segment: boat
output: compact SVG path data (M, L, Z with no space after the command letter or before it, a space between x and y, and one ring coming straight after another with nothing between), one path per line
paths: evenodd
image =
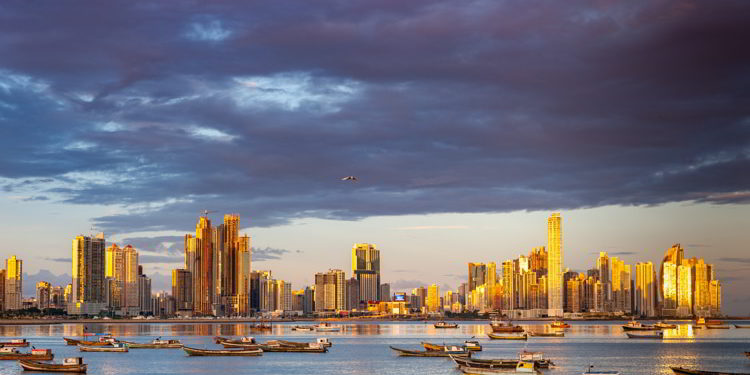
M496 321L492 321L490 324L492 329L494 333L509 333L524 332L524 330L521 326L514 325L510 322Z
M648 333L640 332L626 332L626 334L628 338L639 339L662 339L664 334L660 331L656 331L654 332L646 332Z
M117 342L117 340L113 338L110 338L104 341L79 340L70 338L63 337L67 345L74 346L80 345L91 346L111 346L113 342Z
M527 340L529 336L525 333L521 335L497 335L493 333L487 333L488 337L493 340Z
M2 342L0 342L0 347L27 347L31 344L25 339L23 338L21 339L12 339L8 341Z
M656 328L663 329L676 329L678 325L674 324L668 324L661 321L660 321L652 325Z
M571 325L563 321L556 321L552 323L551 322L550 327L553 328L557 329L564 328L570 328L571 326Z
M444 321L440 321L434 324L435 329L436 328L441 329L458 328L458 324L456 323L448 323Z
M306 331L311 332L315 330L315 326L309 325L296 325L298 326L293 326L292 329L294 331Z
M469 357L471 353L463 348L455 346L447 346L443 351L437 350L427 350L423 351L403 349L390 346L391 349L399 353L399 356L412 357L448 357L452 356L457 357Z
M482 347L479 342L480 341L474 340L465 340L463 346L469 351L482 351Z
M594 370L594 366L590 365L587 370L587 371L583 372L582 375L620 375L619 371L612 371Z
M101 336L112 337L112 334L110 333L93 333L85 332L83 335L84 337L89 336Z
M316 343L324 347L332 347L332 343L328 338L322 337L321 338L317 338Z
M731 327L730 325L720 324L708 324L704 327L707 329L730 329Z
M130 351L127 344L121 343L114 343L109 346L88 346L79 344L78 347L80 352L118 352L122 353Z
M626 324L622 325L622 328L626 331L651 331L659 329L652 325L645 325L639 322L637 322L633 320L634 321L631 321Z
M548 368L555 365L550 359L544 357L544 352L532 352L523 350L519 354L519 361L533 361L536 365L537 368Z
M708 320L704 323L707 325L720 325L724 324L723 321L717 320Z
M257 323L259 324L252 324L247 327L251 330L259 330L261 331L272 330L272 326L269 324Z
M15 360L28 359L42 361L46 361L53 360L54 355L50 349L34 349L30 352L24 353L20 352L14 347L2 347L0 350L0 360Z
M742 329L750 329L750 325L744 325L734 324L735 328Z
M307 347L311 344L315 344L320 345L324 347L331 347L332 344L327 338L323 337L317 339L315 343L303 342L299 342L280 340L273 340L269 341L264 345L276 345L292 347Z
M341 327L337 325L333 325L329 323L324 322L315 326L316 331L321 332L339 332L341 331Z
M672 371L676 374L681 375L750 375L750 373L741 373L723 372L719 372L699 370L695 370L687 369L679 367L671 367Z
M34 360L29 360L25 359L19 360L19 364L25 371L48 372L82 373L86 373L87 369L87 365L83 363L83 359L80 357L74 357L72 358L65 358L62 364L54 363L45 363Z
M539 373L535 366L534 362L516 361L517 362L515 367L507 368L487 368L464 366L459 366L459 370L464 374L479 375L510 374L517 373L521 373L525 374L532 373Z
M556 332L539 332L529 331L528 334L533 337L564 337L564 332L560 331Z
M325 347L316 343L309 343L305 346L287 346L283 345L276 343L278 344L261 344L260 347L264 352L282 352L305 353L325 353L329 350Z
M151 341L151 343L140 343L125 341L120 342L128 345L127 346L131 349L177 349L183 347L182 343L178 340L162 340L160 337Z
M260 356L263 354L263 350L259 349L251 349L229 350L222 350L224 349L216 350L194 348L183 346L182 349L186 352L188 356Z
M253 344L257 344L257 343L254 337L250 336L244 336L238 339L235 339L223 337L217 337L219 336L215 337L214 338L215 343L220 344L247 344L245 345Z

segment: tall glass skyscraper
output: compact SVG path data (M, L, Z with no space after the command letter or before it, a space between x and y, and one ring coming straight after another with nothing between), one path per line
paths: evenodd
M548 316L563 316L563 285L562 270L563 258L562 235L562 219L559 213L552 213L548 219L548 239L547 248L548 254L547 261L548 267L547 281L548 285L547 289L548 297Z

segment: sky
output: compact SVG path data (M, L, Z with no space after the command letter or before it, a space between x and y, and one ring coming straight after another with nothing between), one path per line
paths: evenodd
M465 280L467 261L504 261L546 244L546 217L552 212L563 213L565 266L580 272L593 266L597 252L606 250L630 263L659 260L669 246L681 242L688 256L701 256L716 264L724 287L725 312L750 315L749 275L750 211L750 30L750 3L743 1L421 1L347 1L319 2L101 2L53 3L5 2L0 5L0 215L1 257L18 254L29 277L66 279L70 272L70 247L73 236L103 231L110 240L137 246L146 271L160 287L182 258L181 235L192 232L201 210L211 210L215 224L225 212L241 214L243 232L253 237L253 269L268 269L297 288L311 282L315 272L333 268L349 269L351 244L368 241L381 247L384 279L400 290L431 283L453 288ZM360 178L356 183L339 180L348 174Z

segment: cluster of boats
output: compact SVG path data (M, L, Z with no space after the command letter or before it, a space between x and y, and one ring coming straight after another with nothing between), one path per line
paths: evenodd
M47 363L55 359L51 349L38 349L32 346L31 352L21 352L18 348L30 347L30 342L25 339L13 339L9 341L0 342L0 360L17 360L22 369L30 371L51 372L85 373L87 368L80 357L71 358L67 358L61 363Z
M556 321L548 325L552 329L548 331L531 330L527 331L522 326L515 325L510 322L498 321L492 321L490 324L493 332L487 334L490 339L495 340L526 340L530 337L564 337L564 333L563 329L570 328L569 324L562 321Z
M340 332L343 328L339 325L335 325L325 322L323 322L316 325L296 325L292 327L292 331L309 332L317 331L318 332Z
M326 353L333 344L326 338L318 338L316 342L297 342L281 340L271 340L264 343L259 343L252 337L243 337L239 339L234 339L223 337L215 337L214 340L217 344L223 345L224 349L204 349L188 347L182 347L188 356L259 356L266 352L282 352L305 353Z

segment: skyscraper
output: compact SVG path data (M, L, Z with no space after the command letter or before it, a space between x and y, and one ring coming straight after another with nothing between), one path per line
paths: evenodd
M129 245L121 248L115 244L113 244L105 250L105 267L106 287L109 293L109 306L118 310L125 315L137 315L140 311L140 304L138 282L138 254L135 248Z
M428 287L427 296L427 312L439 312L441 309L440 298L440 294L439 285L433 284Z
M635 310L636 314L645 317L654 317L656 312L655 307L655 295L656 289L654 283L654 274L653 265L650 261L645 263L636 263L636 279Z
M191 315L193 308L192 297L193 299L192 286L192 278L190 272L184 269L174 269L172 272L172 295L175 299L176 311L179 315Z
M692 315L693 310L692 306L693 298L692 293L693 289L692 284L692 267L683 260L683 264L677 266L677 315L681 317L687 317Z
M106 292L105 263L105 241L104 236L101 232L96 237L78 236L72 241L72 289L71 302L68 307L68 314L78 315L83 314L94 315L107 307Z
M547 249L548 253L547 272L547 276L548 316L563 316L563 283L562 276L563 254L562 219L559 213L554 213L548 218L547 229L548 236Z
M192 283L194 314L199 315L212 315L215 291L214 272L214 266L211 221L205 216L201 216L196 226L196 233L194 238L189 234L185 236L185 253L186 269L191 272L192 278Z
M341 270L333 269L326 272L315 274L315 311L336 311L346 309L346 286L345 273Z
M602 299L598 302L601 304L602 312L611 310L612 281L610 266L610 259L607 252L600 252L597 259L598 281L600 281L602 290L601 295Z
M37 307L41 310L50 308L50 301L51 283L44 281L40 281L36 283L36 293Z
M667 316L673 316L677 315L678 304L677 297L679 285L677 267L681 265L684 258L684 249L678 244L676 244L666 251L660 267L659 289L662 305L662 315Z
M5 285L5 310L18 310L22 309L22 303L23 261L19 259L14 255L6 260L6 265L5 270L6 270L4 283Z
M380 252L375 245L363 243L361 244L354 244L352 248L352 271L353 275L359 282L360 289L359 293L361 301L376 301L380 300L379 292L380 284Z

